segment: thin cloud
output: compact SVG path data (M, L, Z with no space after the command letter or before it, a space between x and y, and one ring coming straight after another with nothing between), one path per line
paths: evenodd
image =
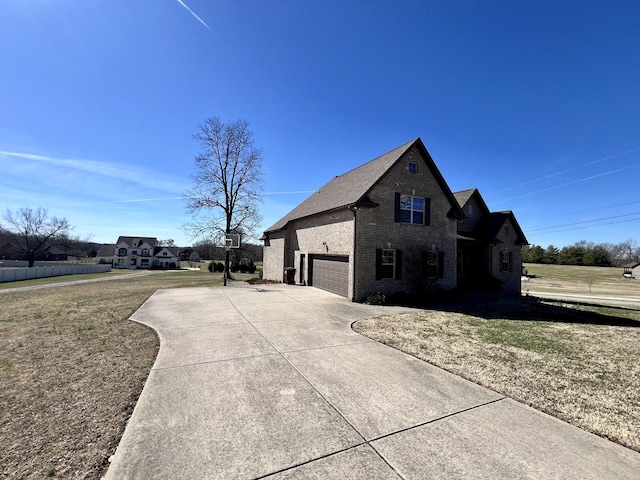
M181 0L177 0L177 2L181 5L194 17L203 25L208 29L211 30L211 28L194 12Z
M181 186L172 179L157 179L157 174L151 176L148 171L141 170L132 165L123 165L85 159L63 159L29 153L21 152L0 151L0 158L5 157L32 161L62 168L85 172L105 177L109 177L124 181L131 182L144 187L157 189L170 192L182 192Z
M501 193L507 191L529 185L535 183L561 175L572 172L584 167L596 164L628 154L636 151L640 150L640 146L626 151L598 159L594 161L588 162L581 165L557 172L538 178L515 185L514 185L489 193L489 195Z
M591 180L616 173L639 167L640 163L621 168L579 179L561 184L550 187L527 193L509 198L497 201L492 202L493 204L497 204L538 194L564 187Z
M153 202L171 200L180 200L185 197L179 196L174 196L172 197L166 197L144 198L128 199L118 200L114 200L106 202L100 202L103 203L136 203Z
M279 192L264 192L263 195L281 195L300 194L308 194L316 192L314 191L283 191Z

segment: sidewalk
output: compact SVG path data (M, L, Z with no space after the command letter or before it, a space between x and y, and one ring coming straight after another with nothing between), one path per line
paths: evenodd
M361 305L313 288L272 285L259 288L194 288L157 291L131 318L157 330L162 347L107 474L107 479L313 479L360 479L487 478L638 479L640 454L562 422L353 332L349 324L360 318L409 309Z

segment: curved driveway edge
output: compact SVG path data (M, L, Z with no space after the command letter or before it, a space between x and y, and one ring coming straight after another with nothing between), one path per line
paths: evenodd
M530 478L621 479L639 478L640 454L546 415L401 352L368 339L352 331L349 325L357 319L410 309L362 305L314 288L279 285L262 288L188 288L157 291L131 318L156 329L161 341L160 351L108 471L106 479L314 479Z

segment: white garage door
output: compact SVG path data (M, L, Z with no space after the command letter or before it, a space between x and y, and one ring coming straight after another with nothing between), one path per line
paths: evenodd
M311 259L311 285L318 288L346 297L348 296L348 286L349 260L348 256L313 256Z

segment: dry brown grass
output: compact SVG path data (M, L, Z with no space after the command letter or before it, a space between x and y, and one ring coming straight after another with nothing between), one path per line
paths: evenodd
M426 310L408 314L368 319L357 322L354 327L356 331L575 425L640 452L640 314L638 310L620 309L603 309L589 306L563 305L523 298L478 305L459 305L447 310Z
M207 273L188 272L154 274L142 277L18 292L0 292L0 478L100 478L115 449L157 354L158 341L154 331L126 319L158 288L221 284L221 278Z
M622 276L623 269L618 267L569 266L561 265L524 264L528 274L532 276L530 280L522 284L523 293L529 293L533 295L537 293L551 293L559 295L565 294L576 295L591 295L599 297L615 297L629 299L640 299L640 281L636 279L627 279Z

